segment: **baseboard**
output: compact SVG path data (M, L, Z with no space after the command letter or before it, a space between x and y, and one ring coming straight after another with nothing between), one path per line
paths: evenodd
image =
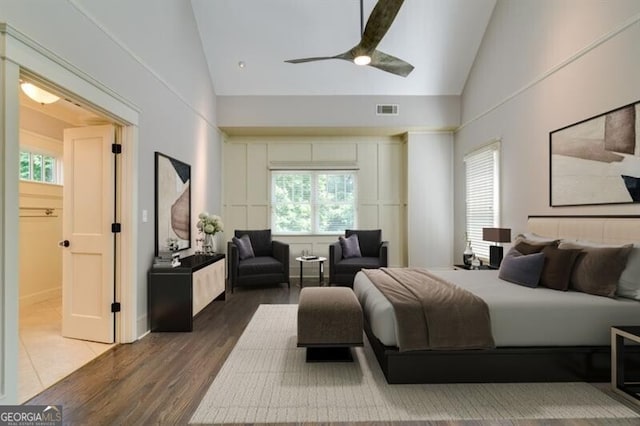
M148 320L148 316L149 315L145 314L137 319L137 336L138 341L140 339L150 332L149 324Z
M136 339L136 340L140 340L149 334L150 334L150 332L152 331L148 330L145 332Z
M45 302L51 299L61 298L62 294L62 288L60 287L44 290L39 292L27 295L19 298L20 309L31 306L38 303Z

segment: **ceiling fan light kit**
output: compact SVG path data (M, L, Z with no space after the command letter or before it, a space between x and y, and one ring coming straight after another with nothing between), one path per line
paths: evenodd
M362 55L355 57L353 61L357 65L363 66L371 63L371 57L367 55Z
M363 30L363 0L360 0L361 39L359 43L351 49L346 52L334 56L320 57L315 57L287 60L285 62L296 64L331 59L339 59L351 61L358 65L368 65L386 72L405 77L411 73L414 68L412 65L401 59L375 49L386 34L394 20L404 0L378 0Z

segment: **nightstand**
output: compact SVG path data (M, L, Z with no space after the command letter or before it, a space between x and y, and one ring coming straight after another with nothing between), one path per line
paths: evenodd
M640 343L640 326L617 326L611 328L611 384L614 391L637 403L640 403L640 385L637 381L633 382L625 382L625 367L624 363L625 353L625 339L636 343Z
M495 270L499 268L492 267L489 265L481 265L478 267L474 269L470 266L462 264L455 264L454 267L456 269L473 270Z

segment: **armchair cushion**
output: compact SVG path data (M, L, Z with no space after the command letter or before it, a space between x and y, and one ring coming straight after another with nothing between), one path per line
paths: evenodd
M239 238L234 236L232 239L233 243L237 246L239 258L241 260L243 260L255 257L250 238L246 233Z
M235 237L239 238L243 235L248 235L254 253L256 257L263 256L272 256L272 250L271 229L267 229L265 230L236 230L234 233Z
M377 230L345 230L345 236L348 237L353 234L357 234L359 243L360 252L363 257L378 257L379 255L381 241L381 230L379 229Z
M352 274L354 275L362 269L377 269L381 267L380 260L378 257L362 257L358 258L354 258L344 259L334 266L336 270L335 272L342 274Z
M341 236L340 235L339 239L342 250L343 258L345 259L354 258L358 258L362 257L361 253L357 234L353 234L346 238Z
M273 257L267 256L259 256L247 259L241 262L238 267L238 271L240 276L263 274L276 274L284 272L284 265Z

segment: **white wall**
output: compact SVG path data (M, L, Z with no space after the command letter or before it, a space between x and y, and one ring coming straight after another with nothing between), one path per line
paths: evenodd
M453 135L449 133L408 133L407 138L407 170L408 180L407 184L408 216L407 223L408 267L445 267L453 264L453 173L452 165L453 149Z
M62 281L62 255L58 243L62 238L62 186L42 183L20 182L20 199L19 248L20 265L19 269L20 283L19 295L20 299L20 305L24 306L60 296ZM51 209L54 213L48 216L44 213L46 209Z
M379 128L404 128L404 132L412 128L437 130L456 128L460 121L460 96L218 96L218 125L222 128L249 127L351 127L372 129ZM377 116L376 111L376 104L397 104L399 108L399 115Z
M46 300L55 297L60 296L62 280L62 256L61 251L57 244L62 238L62 186L58 185L21 181L19 187L19 205L20 209L19 230L19 272L20 282L19 297L21 306ZM54 155L62 161L63 152L62 141L43 136L37 133L20 130L20 147L27 149ZM39 127L49 133L55 133L56 127L46 129L46 124ZM46 209L51 209L54 213L48 216L45 213ZM34 122L32 127L36 127Z
M383 240L389 241L389 266L406 266L405 216L406 192L406 149L400 137L288 137L229 137L224 146L224 208L225 238L230 241L235 229L270 229L270 174L268 168L270 161L352 161L358 164L358 229L382 229ZM337 241L337 235L329 236L277 236L273 238L290 243L291 276L299 276L299 265L293 259L305 249L322 256L328 256L328 244ZM306 273L317 275L317 265L312 265Z
M465 222L464 154L496 137L502 137L501 176L502 198L501 226L512 228L513 236L525 229L527 214L579 215L584 214L639 214L639 205L619 205L549 208L549 132L640 99L640 2L633 0L602 1L598 0L499 0L463 93L462 102L462 126L455 136L455 258L462 253Z
M216 126L215 96L201 48L190 3L170 0L146 0L134 2L119 0L106 2L53 0L38 3L10 0L0 0L0 21L9 24L100 82L137 107L140 112L138 133L139 143L137 169L138 219L139 245L137 249L139 264L137 287L138 335L147 331L146 272L152 261L154 250L154 151L159 151L190 164L192 168L192 210L197 211L204 209L214 211L220 209L221 189L221 138ZM150 220L144 224L141 220L141 210L147 210Z
M73 127L71 124L52 117L42 112L26 107L20 107L20 128L50 138L58 140L61 147L62 144L64 129L68 127Z

